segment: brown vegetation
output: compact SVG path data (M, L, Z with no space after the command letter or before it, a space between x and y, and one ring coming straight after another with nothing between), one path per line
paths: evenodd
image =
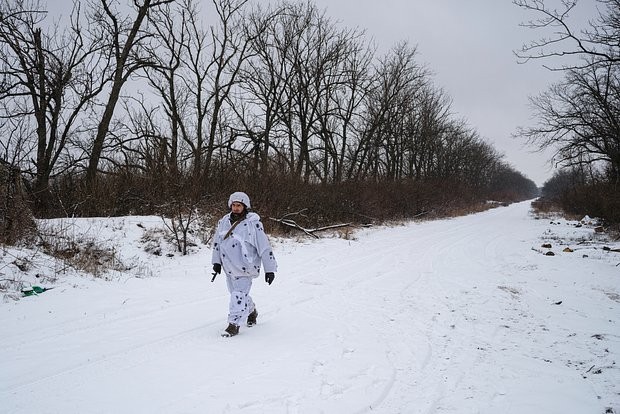
M304 227L313 228L340 223L352 223L356 225L379 224L395 220L420 219L431 219L469 214L492 207L488 200L511 202L532 198L536 193L530 192L500 191L495 193L488 189L480 189L456 180L423 180L405 179L398 181L353 181L329 184L306 183L284 175L273 174L261 175L235 169L198 185L189 177L178 177L174 184L165 184L144 176L116 175L103 176L98 182L99 189L94 196L89 195L93 203L82 203L85 196L81 185L73 180L58 180L54 188L64 201L56 204L56 215L65 216L69 213L79 216L107 216L156 214L168 217L180 217L193 208L203 216L213 221L227 210L226 202L231 192L242 190L251 196L253 208L264 218L280 218L288 214L300 212L295 220ZM277 231L282 234L289 234L295 230L264 220L269 231ZM92 205L97 206L97 210L90 210Z
M593 174L591 170L587 170L574 168L569 170L562 170L556 173L551 179L547 181L542 189L542 199L536 204L541 209L556 209L578 217L586 215L604 220L606 226L616 227L620 222L620 184L603 175Z
M0 244L15 244L32 235L35 228L36 227L31 213L25 188L24 188L20 171L8 165L0 162Z

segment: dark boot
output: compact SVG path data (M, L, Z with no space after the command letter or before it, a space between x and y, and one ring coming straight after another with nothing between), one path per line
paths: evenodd
M228 327L222 332L222 336L225 337L231 337L237 335L239 332L239 326L231 323L229 323Z
M258 313L256 309L256 308L248 315L247 322L247 326L250 327L254 326L257 322L257 319Z

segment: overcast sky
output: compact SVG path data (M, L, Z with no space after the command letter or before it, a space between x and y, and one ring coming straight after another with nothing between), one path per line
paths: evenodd
M386 51L398 41L407 40L418 49L420 62L426 64L434 73L435 84L443 89L453 100L453 111L458 118L463 118L497 149L513 167L541 186L553 173L549 161L551 154L532 153L532 148L526 148L523 141L510 137L519 126L533 125L528 97L543 91L554 81L559 80L558 74L554 74L543 68L542 61L519 65L513 51L518 49L528 40L541 38L542 34L520 26L520 23L537 16L525 12L508 0L314 0L315 4L326 11L326 15L340 22L343 26L365 28L367 36L372 37L381 51ZM573 13L592 16L594 0L581 0L582 4Z

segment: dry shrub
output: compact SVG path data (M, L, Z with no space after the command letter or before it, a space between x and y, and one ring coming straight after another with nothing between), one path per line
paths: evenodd
M578 217L582 217L587 214L592 217L597 217L603 219L606 225L620 224L620 184L604 182L576 186L560 195L557 200L563 211Z
M0 201L0 243L4 244L13 245L33 236L36 226L35 222L28 204L27 196L19 170L5 163L0 163L0 194L2 195Z
M555 213L561 210L560 206L555 202L548 198L542 197L533 201L531 204L533 211L536 215L546 215L550 214Z
M227 211L226 202L230 193L237 191L246 191L251 198L253 207L262 217L268 232L285 235L296 234L300 231L269 221L269 217L278 219L291 214L298 213L293 219L303 228L315 228L338 223L351 223L358 225L380 224L390 221L408 220L414 218L437 218L471 213L486 208L480 197L464 184L451 182L444 180L430 180L422 181L410 180L375 182L352 181L332 184L322 184L306 183L278 174L263 174L259 176L244 176L231 174L229 180L220 177L219 188L211 188L211 201L220 200L211 205L219 210L219 216Z
M61 265L61 269L71 268L87 272L97 277L101 277L108 271L121 271L130 270L119 260L119 255L115 248L106 246L92 237L74 234L70 229L70 225L62 224L58 226L48 226L39 230L39 240L38 245L47 254L60 261Z
M87 195L79 176L66 177L56 182L56 191L62 207L52 214L87 216L108 216L154 214L163 214L162 205L195 206L206 219L202 220L202 225L212 227L221 216L228 211L227 202L229 195L235 191L244 191L250 196L253 209L260 214L267 231L271 233L277 231L284 235L299 232L282 226L269 218L279 219L288 214L297 213L298 224L307 229L342 223L353 223L357 225L379 224L391 221L407 220L415 218L430 219L470 214L491 207L485 203L486 195L483 191L471 188L468 184L450 179L418 180L411 179L376 181L349 181L338 183L308 183L279 170L260 170L230 161L226 166L215 162L209 176L200 177L159 174L154 176L143 173L133 175L124 169L99 178L96 190Z

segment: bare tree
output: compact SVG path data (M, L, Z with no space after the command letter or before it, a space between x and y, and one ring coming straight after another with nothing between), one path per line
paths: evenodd
M192 176L198 185L200 178L208 174L216 152L221 143L225 129L224 125L226 106L237 79L240 68L248 53L248 41L243 35L242 31L245 6L248 0L213 0L211 9L217 20L208 28L202 23L201 10L194 0L182 0L176 8L166 7L150 15L157 33L157 40L161 46L157 57L158 63L155 69L145 72L151 86L162 99L166 115L170 122L171 148L173 154L180 146L179 141L190 150Z
M603 160L611 166L612 176L617 177L620 172L620 68L612 64L601 64L578 70L574 69L567 72L565 80L552 86L545 92L531 100L538 120L538 126L519 129L519 134L541 148L556 148L555 163L570 166L595 163Z
M119 100L122 88L131 76L139 70L146 67L153 66L152 55L148 49L148 42L152 35L149 31L143 29L148 13L166 4L174 2L176 0L133 0L132 5L136 13L132 20L123 13L115 8L112 0L89 0L90 11L89 20L89 27L94 38L108 41L105 53L109 60L109 92L91 149L86 175L87 185L92 188L96 179L99 163L116 106Z
M421 90L416 110L404 115L408 117L407 127L405 131L408 137L406 145L406 154L403 167L408 177L418 180L433 176L437 166L439 153L442 147L442 138L451 128L453 123L450 119L450 100L444 92L429 84Z
M252 166L261 171L267 170L271 151L277 154L286 154L284 146L278 144L280 114L287 86L292 80L292 71L288 63L292 40L292 36L284 36L283 25L285 19L282 15L288 8L284 4L281 8L263 10L259 7L248 14L244 29L246 38L250 39L251 54L239 71L239 88L242 97L232 106L242 127L237 133L241 137L249 139L249 152ZM292 170L292 164L288 162L286 167L282 168ZM286 156L278 157L287 160Z
M161 100L163 114L156 108L146 105L143 101L139 104L143 111L131 117L133 122L143 125L145 129L154 131L156 127L153 121L154 115L159 114L161 118L166 120L169 125L160 129L159 139L155 145L159 154L155 159L160 160L153 167L164 173L170 173L175 177L179 171L180 143L181 139L192 142L189 138L186 123L191 124L186 114L189 104L190 87L182 76L182 61L185 49L189 40L187 27L191 19L195 20L196 9L191 0L184 0L178 5L181 9L180 14L169 3L156 12L148 16L157 35L155 41L158 46L154 49L157 53L152 57L156 63L153 67L145 68L142 76L146 77L150 86Z
M571 26L571 22L569 17L578 5L578 0L561 0L562 8L558 9L548 6L544 0L513 0L514 4L535 14L536 18L523 23L522 26L542 32L544 37L524 45L520 50L515 52L522 63L531 60L545 60L547 67L554 71L587 66L599 62L620 63L620 45L617 40L620 36L620 0L595 0L601 6L598 10L598 16L593 20L589 22L588 27L579 29ZM556 58L569 58L577 56L578 60L563 60L561 65L557 64Z
M589 27L578 32L569 25L567 16L577 5L576 0L562 2L564 7L561 11L550 10L543 1L515 0L514 4L538 14L542 17L526 25L532 28L539 29L555 28L555 35L527 45L517 55L524 59L542 59L553 63L552 70L562 70L565 78L537 97L530 99L538 119L538 126L518 129L518 134L540 149L555 148L554 162L570 166L602 163L609 166L609 176L613 181L620 182L620 41L620 0L596 0L602 6L598 11L598 18L589 23ZM578 56L579 60L557 67L555 57ZM572 45L566 43L572 41Z
M323 67L321 87L318 91L319 95L317 118L319 144L318 161L322 163L322 168L316 170L322 182L338 182L343 180L347 163L351 161L347 157L349 150L361 136L363 124L362 118L368 92L372 80L370 68L373 50L363 41L362 32L342 30L328 36L331 46L326 48L325 52L328 57L327 62Z
M416 96L421 92L428 81L428 75L426 70L416 62L416 49L403 42L395 46L379 63L375 70L376 74L373 85L367 97L367 122L362 139L353 156L358 162L349 167L358 171L348 175L360 178L371 177L375 179L382 177L396 178L404 151L405 142L404 131L406 127L406 114L415 110Z
M372 55L359 31L340 29L311 3L284 2L275 8L264 11L257 8L249 17L245 32L251 40L252 55L242 68L239 87L245 100L234 106L244 128L238 133L248 140L249 150L255 165L265 168L270 152L281 169L304 181L318 180L324 182L343 179L348 145L355 130L354 124L359 124L357 108L361 106L366 92L369 63Z
M312 142L316 128L319 96L315 88L320 87L322 62L325 57L323 53L328 31L332 31L333 27L325 27L326 19L313 4L308 2L296 4L289 3L287 11L281 14L284 20L282 24L282 36L288 41L284 44L289 48L284 53L280 52L285 58L283 64L287 66L290 76L285 88L278 114L279 122L284 127L289 164L294 177L308 181L312 172L313 165L311 160Z
M82 129L81 122L85 114L92 109L93 98L101 92L103 85L98 68L100 62L97 54L99 45L89 42L83 37L82 16L79 3L75 3L70 19L70 27L62 30L57 23L47 27L47 32L42 28L46 15L39 1L16 0L10 4L6 2L1 3L0 13L3 17L0 22L0 64L2 68L2 78L0 94L4 109L3 116L11 119L13 124L18 123L22 126L32 125L36 139L36 157L33 162L34 190L39 210L45 208L50 178L71 136L80 133ZM14 11L9 14L5 8Z

